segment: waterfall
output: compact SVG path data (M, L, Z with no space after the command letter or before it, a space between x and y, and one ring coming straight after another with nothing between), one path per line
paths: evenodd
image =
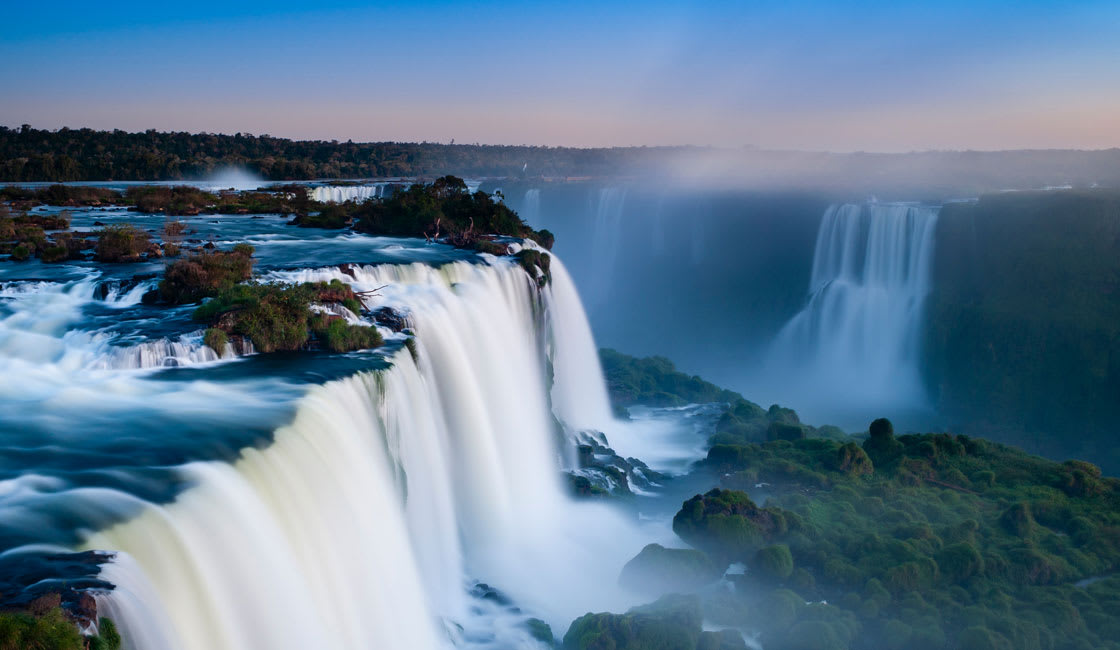
M326 203L340 203L348 201L362 202L371 198L381 198L384 193L385 184L377 184L373 185L354 185L338 186L334 185L318 186L311 189L310 198L315 201Z
M540 227L539 218L540 220L540 190L535 188L527 190L524 195L520 211L520 215L525 222L536 227Z
M559 260L553 262L553 286L543 292L511 261L497 258L488 264L390 265L274 272L269 279L293 281L343 280L361 291L383 287L365 299L367 309L389 306L407 313L415 328L417 355L397 351L388 368L317 386L301 400L293 422L277 430L269 447L243 450L236 463L192 463L178 469L194 486L167 505L146 505L139 516L90 536L84 546L120 552L102 575L118 587L99 600L137 646L186 650L234 648L430 648L465 645L484 637L498 647L534 647L526 628L487 616L468 593L473 580L486 582L509 594L523 611L562 626L583 611L626 607L628 598L612 586L618 570L646 541L634 525L604 505L569 501L559 475L560 446L552 427L544 363L550 358L555 368L557 409L566 419L581 395L589 395L601 417L609 417L594 345L573 287Z
M592 211L594 215L593 232L590 255L592 269L589 275L596 280L587 293L587 301L593 305L603 305L610 299L610 288L616 265L616 261L622 238L622 216L627 194L627 189L617 187L599 188Z
M925 299L929 291L937 209L910 205L832 205L824 215L818 233L806 306L782 328L772 347L767 364L770 379L784 386L782 398L790 404L832 402L846 410L890 407L923 408L927 401L919 370L920 341Z

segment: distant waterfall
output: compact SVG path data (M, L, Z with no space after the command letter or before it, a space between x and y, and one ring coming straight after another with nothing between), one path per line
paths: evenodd
M567 273L556 259L551 288L540 293L519 267L501 259L489 265L458 262L437 268L419 264L277 272L277 280L343 280L358 290L382 288L366 307L390 306L407 312L416 332L416 361L405 349L394 355L391 368L334 381L310 391L292 423L278 430L271 446L244 450L236 463L193 463L180 469L196 486L168 505L148 505L138 517L91 536L85 546L123 552L102 574L118 588L100 599L134 647L186 650L333 648L434 648L472 644L463 637L492 639L498 647L535 647L526 630L507 611L488 624L465 590L472 580L486 581L511 595L524 611L562 625L588 607L597 611L625 605L625 596L601 584L643 545L642 539L620 515L602 505L570 502L560 481L557 438L552 428L544 362L553 359L559 417L585 395L603 418L609 415L593 341Z
M898 406L921 409L926 400L918 368L925 299L929 292L937 209L908 205L831 205L824 216L817 237L807 306L784 326L773 344L767 366L771 377L784 386L782 399L792 405L833 401L849 408Z
M340 186L330 185L311 188L310 198L315 201L327 203L340 203L348 201L355 201L359 202L374 198L380 198L384 196L385 184L378 184L374 185L354 185Z
M598 305L606 303L610 296L611 279L615 271L617 257L622 237L622 217L627 195L627 188L610 187L599 189L591 211L594 217L590 256L594 283L586 293L588 302Z
M525 192L520 210L520 215L526 222L535 227L540 228L540 189L530 189Z

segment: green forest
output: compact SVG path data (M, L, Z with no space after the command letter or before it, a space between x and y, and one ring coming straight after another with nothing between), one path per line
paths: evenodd
M564 176L613 174L619 165L647 160L651 152L682 150L678 148L630 148L584 149L557 147L381 142L298 141L264 135L172 132L75 129L41 130L25 125L18 129L0 126L0 182L148 181L202 178L228 167L243 168L268 180L291 180L384 177L412 177L451 174L475 176Z

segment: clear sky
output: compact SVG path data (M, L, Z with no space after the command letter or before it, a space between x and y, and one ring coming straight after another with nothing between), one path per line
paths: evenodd
M436 1L393 3L322 2L316 7L277 0L272 2L122 3L21 2L5 5L0 23L0 124L253 133L302 138L592 146L681 144L876 151L1120 146L1120 0L1097 1L758 1L683 3Z

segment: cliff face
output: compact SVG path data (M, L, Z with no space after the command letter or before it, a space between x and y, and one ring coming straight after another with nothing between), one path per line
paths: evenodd
M947 204L942 210L938 226L933 291L929 299L926 359L928 378L941 410L957 429L1018 442L1036 452L1092 458L1113 472L1120 470L1120 456L1109 433L1120 412L1120 191L1089 190L1052 192L1021 192L984 196L978 202Z

